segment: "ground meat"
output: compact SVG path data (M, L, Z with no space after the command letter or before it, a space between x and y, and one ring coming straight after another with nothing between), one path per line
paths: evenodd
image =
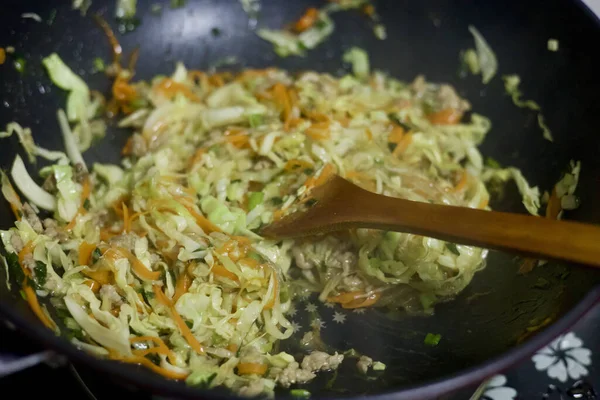
M238 390L238 394L243 397L253 397L257 396L263 392L265 388L264 387L264 383L262 379L258 380L254 380L247 385L242 387Z
M358 290L364 287L364 283L359 277L355 276L348 276L343 278L342 282L343 286L349 290L349 291L353 291Z
M36 262L33 257L33 253L29 253L24 256L22 263L22 265L26 268L30 270L31 275L34 275L34 270L36 266Z
M441 85L437 93L436 98L436 102L440 110L447 109L453 109L458 110L463 112L469 110L471 106L469 102L463 99L458 95L453 87L449 85Z
M322 370L322 371L329 370L335 370L340 365L344 358L344 354L338 354L337 351L334 355L330 355L324 352L318 351L314 351L309 355L304 357L302 364L302 369L307 370L312 372Z
M373 360L369 357L365 356L360 356L358 363L357 361L357 366L358 370L364 374L366 374L368 370L373 364Z
M148 149L146 142L146 141L142 135L138 134L134 134L131 138L131 151L133 155L137 157L141 157L147 153Z
M273 162L268 159L265 158L261 159L254 164L253 169L256 171L258 171L266 169L272 166Z
M138 238L136 234L130 233L126 233L114 237L109 240L109 244L112 246L121 247L129 250L133 250L135 246L135 242Z
M316 376L312 371L299 368L299 363L295 362L292 362L277 375L276 380L281 386L285 387L289 387L290 385L298 383L299 384L305 383L315 378Z
M56 220L50 218L46 218L43 222L43 225L45 229L43 233L47 236L54 240L57 240L62 243L68 240L68 235L61 229L60 229Z
M29 203L24 203L23 208L24 217L25 219L36 233L41 234L43 231L43 227L41 222L35 211Z
M18 253L23 249L24 245L24 244L19 234L15 233L14 232L11 236L10 243L16 253Z
M50 174L45 180L42 186L43 189L52 194L56 193L57 189L57 184L56 179L54 174Z
M115 286L108 284L104 284L100 289L99 293L103 301L109 301L113 306L117 306L122 305L123 301L121 297L116 290Z
M83 164L79 163L76 163L74 167L74 175L73 177L75 182L82 184L83 184L88 177L88 173Z

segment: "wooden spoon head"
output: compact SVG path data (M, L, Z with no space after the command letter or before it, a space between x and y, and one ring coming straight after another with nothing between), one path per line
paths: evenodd
M320 234L340 230L344 228L341 224L343 222L340 218L343 210L344 198L349 199L356 190L362 191L362 189L348 181L337 175L334 175L323 184L312 189L308 195L308 199L303 201L306 204L312 203L306 209L288 214L279 220L275 221L261 229L260 235L271 238L284 238L299 237Z

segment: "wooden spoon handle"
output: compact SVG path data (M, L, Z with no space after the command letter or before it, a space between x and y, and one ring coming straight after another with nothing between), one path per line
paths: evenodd
M360 194L353 199L354 212L343 212L347 218L341 217L340 224L373 228L391 231L400 231L433 237L452 242L499 250L504 250L538 258L571 261L600 267L600 227L579 223L553 220L521 214L505 213L424 203L376 195L362 190ZM352 215L360 215L360 221L352 220Z

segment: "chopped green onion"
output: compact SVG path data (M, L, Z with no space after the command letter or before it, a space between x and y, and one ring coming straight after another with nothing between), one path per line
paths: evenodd
M434 346L438 345L440 341L442 336L439 334L428 333L425 338L424 343L425 344L429 346Z
M14 66L17 71L22 74L25 72L26 62L26 61L24 58L20 57L16 59L15 59L13 63Z
M46 283L47 277L47 270L46 266L43 262L37 261L35 266L34 269L34 274L39 285L42 286Z
M95 58L94 61L94 71L97 72L104 72L106 67L104 61L100 58Z
M252 210L257 206L263 202L264 197L264 193L262 192L251 192L250 197L249 195L248 206L249 210Z

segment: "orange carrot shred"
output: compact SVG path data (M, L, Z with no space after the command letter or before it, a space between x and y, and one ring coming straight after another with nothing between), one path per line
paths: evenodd
M84 241L80 244L79 249L79 253L78 258L79 264L80 266L85 265L89 265L91 256L93 252L96 248L96 245Z
M427 117L430 122L435 125L454 125L459 123L463 115L462 111L450 108L448 108L428 115Z
M319 12L316 8L312 7L307 9L305 13L294 25L294 30L298 33L304 32L310 28L315 24L319 16Z
M238 374L243 375L264 375L269 367L265 364L255 363L239 363L237 366L237 370Z

